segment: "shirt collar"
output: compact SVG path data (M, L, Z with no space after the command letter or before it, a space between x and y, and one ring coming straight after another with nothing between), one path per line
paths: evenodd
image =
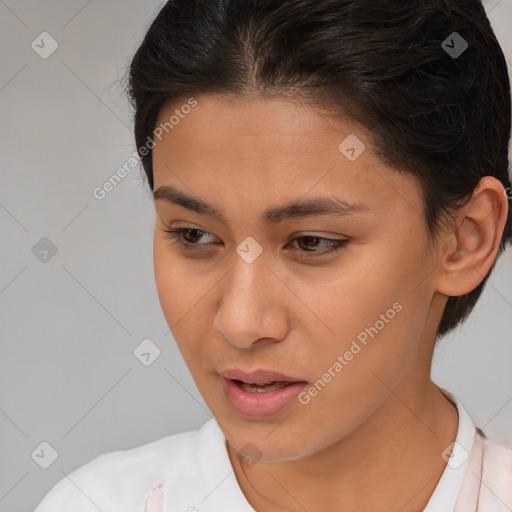
M456 396L441 388L442 393L456 406L459 418L458 429L455 442L443 452L447 464L439 482L426 507L422 512L453 512L468 465L469 455L473 446L476 430L475 425ZM450 448L452 448L450 456Z

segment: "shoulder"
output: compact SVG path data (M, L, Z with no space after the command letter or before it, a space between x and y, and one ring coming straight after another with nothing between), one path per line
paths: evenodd
M494 504L498 499L498 503L504 504L508 507L512 507L512 447L505 446L488 439L484 435L482 438L482 471L481 482L482 482L480 499L482 503Z
M512 485L512 447L503 445L499 443L489 439L478 429L478 434L482 437L483 457L483 468L490 472L499 472Z
M165 480L167 474L181 466L196 443L200 429L168 436L131 449L114 451L101 455L62 478L47 494L35 510L35 512L61 512L72 510L76 512L102 511L107 512L128 511L143 512L146 501L153 490Z

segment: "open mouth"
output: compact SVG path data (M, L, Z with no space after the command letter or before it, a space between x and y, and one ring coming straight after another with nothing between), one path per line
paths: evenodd
M278 390L296 383L297 382L285 381L274 381L262 384L248 383L236 379L232 379L235 384L240 388L245 391L253 393L263 393Z
M277 414L294 401L307 383L306 381L283 380L270 380L276 377L287 377L283 375L277 375L270 372L249 375L242 372L234 372L228 377L224 371L222 382L226 398L234 409L243 416L253 418L263 418Z

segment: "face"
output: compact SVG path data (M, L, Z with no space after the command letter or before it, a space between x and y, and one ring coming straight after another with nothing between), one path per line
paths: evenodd
M227 100L215 95L201 95L193 108L167 107L161 110L157 126L168 121L178 108L181 113L179 122L161 136L153 150L155 203L154 263L157 288L163 312L200 392L231 444L249 455L256 445L258 458L264 461L292 460L321 451L357 430L384 405L392 387L403 386L411 395L429 378L428 351L434 343L430 309L435 288L430 276L436 259L427 239L420 186L413 177L387 168L375 157L367 132L354 123L330 119L312 106L282 99Z

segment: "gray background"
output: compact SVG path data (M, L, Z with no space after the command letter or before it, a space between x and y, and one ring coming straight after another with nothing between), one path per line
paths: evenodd
M92 192L128 161L135 148L131 130L131 113L118 81L161 2L126 0L47 0L0 0L0 113L2 153L0 199L1 244L0 277L0 512L30 511L61 477L102 453L137 446L173 433L197 427L211 417L203 402L170 335L158 301L152 267L153 206L137 165L103 200L95 199ZM436 353L433 373L434 381L458 395L472 417L492 437L512 446L512 285L512 252L504 253L474 313L464 326L444 340ZM491 0L485 5L510 64L512 56L512 35L508 27L512 18L512 0ZM162 351L150 366L143 365L132 352L147 337ZM30 46L46 30L58 43L58 49L45 60ZM58 250L43 263L33 252L33 246L46 236ZM59 455L47 470L39 466L51 461L51 449L41 443L48 442Z

